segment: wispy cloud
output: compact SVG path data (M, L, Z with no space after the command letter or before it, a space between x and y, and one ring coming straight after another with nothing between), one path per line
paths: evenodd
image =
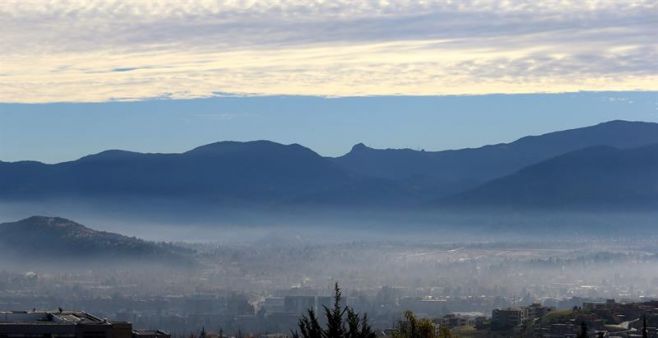
M658 43L654 37L658 24L658 5L653 1L338 1L207 1L203 0L119 1L23 1L3 1L0 5L0 101L40 102L45 101L94 101L156 97L210 97L216 92L266 94L360 95L383 94L473 94L497 92L541 92L545 91L658 89Z

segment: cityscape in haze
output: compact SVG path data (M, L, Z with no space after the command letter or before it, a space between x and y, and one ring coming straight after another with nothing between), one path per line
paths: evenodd
M0 338L279 338L658 337L658 39L658 5L653 1L419 1L29 0L0 2L0 217Z

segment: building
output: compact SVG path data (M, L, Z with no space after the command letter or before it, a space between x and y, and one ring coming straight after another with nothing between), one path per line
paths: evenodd
M495 330L499 330L508 329L515 327L523 323L523 321L527 319L527 308L508 308L506 309L495 309L492 311L491 328Z
M30 312L24 311L0 312L0 338L42 337L59 338L143 338L170 338L170 334L160 331L143 331L133 330L131 322L111 322L105 319L101 319L84 312L70 311L60 311L34 311ZM152 335L144 333L158 333Z
M166 332L159 330L133 330L132 337L133 338L171 338L170 334Z
M315 310L315 296L286 296L284 299L284 307L285 311L289 313L300 314L306 313L308 309Z
M529 319L540 318L544 316L553 310L553 308L545 306L540 305L542 304L536 303L534 303L527 307L526 306L527 312L527 316Z
M451 313L444 316L439 319L434 321L436 325L437 323L441 327L446 327L450 329L466 326L481 327L484 323L486 318L482 313L476 312L465 312L457 313Z
M451 329L471 324L470 318L463 316L462 316L455 314L448 314L444 316L438 321L438 323L441 327L445 327L449 329Z
M266 297L261 305L261 309L265 311L265 313L270 314L277 313L281 313L285 312L285 307L284 298L282 297Z
M330 296L317 296L316 299L316 310L321 313L325 306L328 308L332 307L334 303L334 297Z

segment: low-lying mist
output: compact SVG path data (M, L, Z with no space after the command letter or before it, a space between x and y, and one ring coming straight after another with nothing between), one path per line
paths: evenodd
M557 212L526 211L522 212L476 211L471 212L371 210L279 210L249 209L207 212L201 216L165 208L159 213L93 209L60 203L36 205L0 204L2 222L13 221L36 214L65 217L92 229L133 236L174 248L193 263L184 265L145 257L116 256L111 259L81 255L74 259L56 254L46 259L25 253L0 256L0 307L8 309L55 308L59 306L86 310L112 318L123 318L147 327L159 327L181 332L212 324L201 319L207 311L200 304L221 304L226 327L278 330L281 320L267 320L268 305L280 297L299 295L328 296L334 282L340 282L351 304L361 311L372 313L374 324L384 327L403 310L410 309L432 317L457 310L487 313L496 307L524 304L536 301L559 307L578 305L584 299L613 298L635 300L658 297L658 239L651 229L657 214L645 213ZM243 324L235 318L250 314L256 316L261 324ZM241 311L228 310L236 300ZM182 322L173 321L168 316L186 317Z
M318 207L296 208L233 207L225 208L200 205L197 209L162 201L106 203L57 200L38 203L12 203L0 202L0 222L12 221L36 215L64 217L98 230L108 231L155 241L206 242L229 244L241 244L257 242L284 243L300 240L316 243L367 241L406 241L430 243L568 240L578 237L583 239L657 238L654 227L658 212L580 211L531 209L526 210L482 209L447 210L442 209L340 208Z

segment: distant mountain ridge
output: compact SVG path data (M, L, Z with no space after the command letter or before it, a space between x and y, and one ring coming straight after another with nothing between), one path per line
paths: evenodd
M58 217L33 216L19 221L0 224L0 251L4 255L16 254L24 258L38 259L58 259L71 261L93 259L113 259L150 260L159 261L166 260L173 263L182 263L186 261L187 250L169 245L147 241L114 233L94 230L70 220Z
M33 162L0 163L0 183L0 198L29 199L38 198L115 197L130 196L141 198L185 199L201 203L216 203L226 205L248 205L277 204L310 198L339 201L349 195L341 191L349 191L362 185L371 187L373 191L386 190L399 191L385 182L374 184L380 180L349 174L309 149L298 145L283 145L267 141L242 142L220 142L199 147L180 154L145 154L116 150L106 151L73 161L49 165ZM364 196L364 200L377 197L373 196Z
M27 161L10 163L0 161L0 201L25 202L52 200L82 201L110 207L118 205L129 209L134 201L175 201L179 211L193 210L201 212L215 208L253 207L280 208L328 207L333 208L409 208L435 206L437 201L458 201L463 206L486 204L484 198L467 198L459 196L543 162L569 153L600 146L624 150L658 143L658 123L612 121L592 126L525 137L513 142L466 149L431 152L406 149L373 149L359 143L346 155L334 158L323 157L309 149L297 144L285 145L267 141L237 142L218 142L198 147L184 153L141 153L118 150L110 150L80 158L74 161L52 164ZM536 176L537 181L551 178ZM552 175L547 170L542 175Z
M553 132L537 136L527 136L510 143L504 143L474 148L431 152L406 149L373 149L361 144L356 145L348 154L334 159L334 163L348 171L394 181L412 187L428 196L448 196L474 188L492 179L511 174L525 167L568 152L594 146L603 145L621 148L631 148L658 142L658 124L645 122L632 122L616 120L588 127Z
M575 209L592 208L621 209L626 210L658 208L658 143L651 145L627 149L620 149L607 146L595 146L567 153L525 168L515 173L489 182L477 188L444 200L444 205L467 207L546 208Z

